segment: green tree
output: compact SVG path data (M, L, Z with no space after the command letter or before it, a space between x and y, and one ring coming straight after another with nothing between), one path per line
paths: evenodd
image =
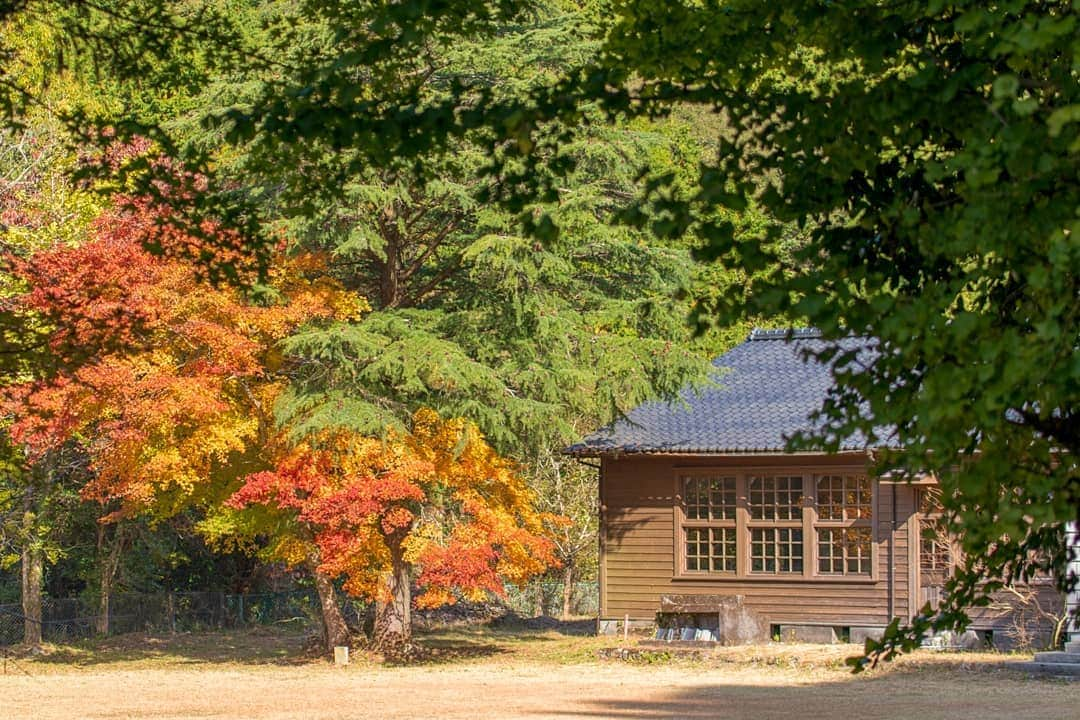
M503 192L499 178L484 172L491 132L460 138L411 162L374 162L363 139L334 134L331 117L340 103L378 104L407 92L421 105L436 106L467 85L507 100L554 81L563 70L596 55L594 12L547 3L509 22L495 13L487 20L429 27L430 33L383 47L403 26L392 21L378 37L368 32L380 7L307 4L302 11L287 4L266 3L260 11L267 28L254 44L270 46L291 72L252 65L245 74L216 78L202 95L201 110L174 124L175 132L200 148L218 148L219 176L261 202L264 222L278 226L299 246L327 251L337 280L370 300L374 310L361 320L301 331L285 347L297 361L291 388L279 406L279 419L298 439L336 425L377 435L402 422L420 405L474 420L499 449L534 468L562 466L558 451L586 425L602 423L656 393L669 393L705 373L708 348L693 346L683 318L690 305L675 297L702 280L685 241L649 245L645 233L610 222L641 186L640 169L648 163L687 179L712 142L698 127L700 116L606 128L596 113L596 131L561 149L553 161L575 164L563 189L543 204L522 208L527 222L548 210L568 229L559 244L540 245L521 232L521 214L486 201ZM308 86L333 108L306 102ZM587 473L562 473L591 487ZM289 137L265 129L280 122ZM342 57L340 47L357 48Z
M336 279L370 299L373 310L359 321L309 328L285 342L286 353L296 360L291 386L278 407L278 419L297 439L339 426L375 436L403 423L418 406L473 420L500 451L524 463L529 482L575 523L553 529L566 583L592 567L596 544L584 536L594 525L594 474L571 466L559 453L586 426L604 423L647 398L676 391L688 381L703 379L708 367L704 349L693 346L685 317L690 305L677 297L699 281L687 241L649 244L645 233L611 222L623 204L641 188L640 169L650 162L679 176L689 175L708 146L687 118L656 123L646 120L611 128L602 125L559 150L559 158L572 158L574 169L555 198L526 209L528 219L549 211L566 230L558 242L541 244L523 234L518 213L484 201L500 192L498 179L482 172L488 162L482 137L460 137L441 151L424 154L418 164L363 165L361 148L335 148L315 138L284 145L279 136L255 133L232 171L259 189L296 243L329 251ZM520 98L527 89L553 81L560 70L595 53L586 14L549 8L528 23L509 26L495 38L435 42L397 73L425 78L414 88L423 103L440 103L460 84L477 81L498 98Z
M723 265L695 266L688 251L704 243L698 236L663 242L614 219L644 217L623 205L646 187L657 197L652 230L673 235L689 225L679 211L698 191L697 165L710 163L726 126L710 106L633 104L618 123L605 124L628 94L600 42L614 17L603 3L335 3L262 3L247 13L232 3L173 4L156 0L117 1L75 4L79 12L59 15L66 40L85 57L109 57L109 77L134 98L151 77L183 77L189 99L168 104L178 110L206 107L179 119L155 117L154 97L123 116L68 114L70 125L88 121L154 137L160 148L213 179L207 192L173 194L185 199L184 217L198 226L208 212L246 228L279 223L300 243L329 250L341 281L371 298L375 310L362 321L302 332L287 347L299 363L278 417L301 436L335 424L376 433L422 404L475 420L496 445L536 468L549 467L555 449L584 424L602 423L649 396L671 393L706 371L705 357L732 339L727 327L692 345L680 318L696 293L703 309L722 305L729 294L743 294L750 279L775 272L772 265L733 271ZM742 239L767 230L766 216L754 205L707 212L705 219L733 223ZM145 162L125 179L154 190L154 165ZM56 3L38 0L19 12L48 12ZM168 72L194 56L191 73ZM789 258L792 243L777 242L774 250ZM700 326L712 326L706 312L698 313ZM608 98L607 76L619 81ZM656 108L671 118L647 117Z
M707 240L701 255L747 271L751 281L698 306L698 316L737 319L756 313L804 317L834 339L853 333L876 337L878 351L871 365L831 348L820 357L835 364L838 386L822 410L824 432L794 440L796 447L836 448L840 440L859 432L877 447L878 470L937 474L950 527L962 542L967 565L950 584L948 601L936 613L927 609L903 629L896 622L869 654L875 658L913 647L925 631L965 625L965 607L982 604L1000 584L1050 570L1064 590L1077 582L1066 570L1063 524L1080 516L1080 367L1077 363L1080 176L1080 45L1075 4L1063 2L976 3L768 3L730 1L721 4L620 2L598 62L535 94L528 107L490 103L478 123L506 127L524 153L543 149L544 124L579 117L582 108L601 104L612 118L661 114L690 103L727 119L718 156L702 164L692 198L675 196L662 178L630 218L663 238L691 231ZM741 232L724 214L754 203L771 219L753 232ZM794 223L807 236L805 245L789 253L781 242ZM559 174L555 173L521 186L543 192Z

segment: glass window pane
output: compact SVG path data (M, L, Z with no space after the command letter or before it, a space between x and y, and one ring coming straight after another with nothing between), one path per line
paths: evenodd
M868 477L860 475L829 475L816 478L818 509L818 519L826 521L873 519L872 497L872 484Z
M749 506L751 519L760 520L792 520L801 518L803 502L803 482L801 476L763 476L749 478L748 483Z
M736 571L736 528L688 528L686 532L686 571L720 572L725 573Z
M801 573L803 569L803 536L801 528L751 528L751 571L779 573Z
M871 528L851 528L839 529L819 528L817 532L818 555L819 563L818 572L825 574L856 574L869 575L871 571L872 533Z
M707 477L687 476L682 481L685 515L688 520L734 520L736 509L736 477Z
M952 562L950 541L942 523L935 519L922 518L920 522L920 566L923 571L931 572L949 573Z

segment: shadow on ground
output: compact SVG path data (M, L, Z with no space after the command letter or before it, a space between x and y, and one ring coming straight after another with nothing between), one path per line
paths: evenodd
M14 660L44 665L67 665L80 667L159 660L178 665L213 664L271 665L294 666L326 660L318 638L314 633L300 629L258 626L242 629L153 635L134 633L61 645L49 645L41 652L32 654L15 650L11 654ZM512 644L557 642L560 637L582 637L592 635L595 628L595 620L560 621L549 618L518 618L512 616L477 625L418 630L414 636L416 649L406 661L384 660L385 665L422 664L445 664L478 660L512 653ZM378 657L367 655L362 637L355 642L356 661Z
M232 663L262 665L302 665L317 658L317 640L311 635L294 631L262 627L242 630L181 633L173 635L153 635L134 633L98 640L83 641L69 645L49 645L43 653L32 655L33 663L62 665L89 666L123 662L134 662L164 659L176 664L215 664Z
M531 618L525 618L514 615L509 615L492 620L489 626L493 629L506 632L539 631L549 632L567 636L591 636L596 634L597 623L595 618L587 618L564 620L544 616Z
M1074 696L1069 681L1031 678L1028 674L1003 667L999 662L973 662L961 656L926 662L906 663L870 677L839 674L782 680L763 667L758 677L732 676L721 666L694 670L702 683L648 693L647 697L605 697L602 693L568 710L545 710L545 716L647 720L666 718L708 718L715 720L786 718L805 720L849 715L885 719L953 720L957 718L1028 720L1075 717Z

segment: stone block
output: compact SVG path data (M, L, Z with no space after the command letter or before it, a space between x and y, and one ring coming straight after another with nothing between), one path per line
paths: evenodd
M743 604L743 595L662 595L660 601L661 610L658 616L658 624L665 628L691 628L708 629L718 643L725 645L743 645L769 641L769 625Z
M349 646L334 646L334 657L335 665L344 666L349 664Z
M660 602L660 613L665 614L680 614L713 613L724 607L743 606L743 595L696 594L676 595L661 595Z
M760 616L744 606L740 597L737 605L724 605L718 610L719 624L717 635L718 641L724 645L744 645L765 642L769 640L769 625L762 620Z
M830 626L802 625L780 625L780 637L782 642L791 643L833 644L838 641L834 629Z
M854 627L850 627L849 640L853 644L864 645L867 639L880 640L885 632L883 627Z
M955 646L968 650L976 650L984 648L986 643L984 637L975 631L969 630L954 636L954 640Z

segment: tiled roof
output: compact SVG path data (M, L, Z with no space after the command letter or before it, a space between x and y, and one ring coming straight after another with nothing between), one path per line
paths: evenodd
M750 453L783 452L787 438L796 432L814 429L808 415L820 408L833 381L830 367L812 360L804 361L802 350L820 350L836 342L843 349L864 349L871 354L871 343L865 338L852 337L838 341L825 341L816 329L798 330L755 330L746 341L714 361L717 370L716 383L701 389L683 391L678 400L647 402L630 411L625 418L589 436L566 450L570 455L593 456L616 453ZM863 450L867 446L861 437L847 439L840 450Z

